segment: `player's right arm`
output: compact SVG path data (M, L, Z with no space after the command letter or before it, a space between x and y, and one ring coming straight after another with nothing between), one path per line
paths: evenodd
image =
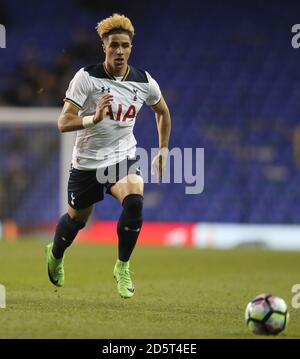
M96 110L94 115L82 117L78 115L80 110L84 107L85 102L93 90L93 86L86 71L82 67L72 79L66 92L65 103L61 113L58 119L58 127L61 132L68 132L80 130L91 127L102 121L105 115L105 110L112 100L112 96L110 95L101 96L96 106Z
M61 132L68 132L80 130L86 128L84 125L84 121L83 117L78 116L79 108L70 102L66 101L63 108L61 113L58 119L58 127ZM96 111L92 119L93 124L95 125L103 120L105 114L105 110L112 100L113 96L109 95L105 95L100 98L98 102L96 107Z

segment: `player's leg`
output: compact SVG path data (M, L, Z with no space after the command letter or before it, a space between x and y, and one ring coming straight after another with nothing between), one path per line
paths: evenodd
M119 240L118 256L120 260L125 262L129 260L136 243L143 221L142 215L143 203L143 192L144 184L141 176L134 174L129 174L124 180L124 178L112 186L110 189L111 194L122 204L123 210L119 219L117 228Z
M89 217L93 210L93 206L80 210L69 207L68 212L61 217L57 225L53 245L52 252L55 258L58 259L62 258L66 249L71 245L77 234L79 230L83 228L88 220Z
M57 225L53 243L48 244L46 248L47 255L48 271L48 275L50 280L54 285L59 286L63 286L64 282L64 253L67 248L71 245L80 229L84 227L93 209L93 205L87 208L79 210L69 207L68 212L61 217Z
M68 212L61 217L57 225L54 240L54 242L49 244L46 249L47 251L48 275L52 283L58 286L62 286L64 282L64 271L63 262L65 250L72 244L79 230L83 228L92 212L94 203L103 200L103 187L97 180L96 175L96 171L84 171L71 168L68 184L68 201L69 207Z
M133 296L134 292L134 288L130 277L129 266L129 260L138 238L141 228L143 220L142 212L143 206L143 192L144 184L141 176L134 174L130 174L126 177L119 181L110 188L110 191L113 196L119 200L123 207L123 210L119 219L117 228L118 238L118 259L114 269L114 275L117 280L119 294L124 298L129 298Z

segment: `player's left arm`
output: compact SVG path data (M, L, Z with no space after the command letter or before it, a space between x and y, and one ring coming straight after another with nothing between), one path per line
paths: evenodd
M159 152L154 158L152 162L152 174L156 174L158 182L160 182L161 178L164 173L166 165L169 150L168 149L171 130L171 119L170 112L166 103L162 95L161 96L160 101L155 105L151 107L155 113L157 127L159 140Z

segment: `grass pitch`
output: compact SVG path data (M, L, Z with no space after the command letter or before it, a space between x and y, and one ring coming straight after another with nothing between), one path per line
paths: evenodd
M130 267L134 272L133 278L136 288L136 295L127 301L119 297L112 274L117 247L80 244L74 245L68 250L65 261L66 277L65 287L58 290L48 281L44 253L45 243L25 240L16 243L0 242L0 282L6 286L7 296L7 309L0 309L0 338L257 338L247 328L244 323L244 310L249 300L262 292L270 292L284 298L289 306L290 314L290 322L286 330L277 337L282 338L300 338L300 310L291 308L292 286L300 281L300 252L275 252L263 250L241 250L227 251L178 248L136 247Z

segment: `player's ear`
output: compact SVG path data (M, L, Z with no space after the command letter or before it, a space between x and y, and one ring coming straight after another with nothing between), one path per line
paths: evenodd
M103 40L102 38L102 45L103 51L105 54L106 50L106 44L107 42L105 37Z

